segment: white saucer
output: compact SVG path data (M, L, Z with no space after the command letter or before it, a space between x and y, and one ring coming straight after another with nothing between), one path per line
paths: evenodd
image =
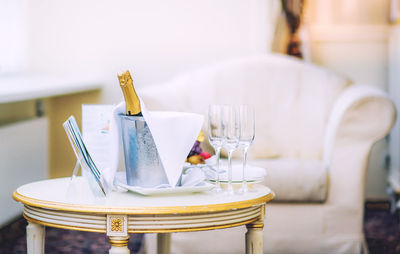
M126 184L126 179L124 176L125 172L118 172L115 179L114 183L118 186L129 191L131 191L139 194L148 196L153 195L161 195L189 193L201 192L210 190L214 188L213 184L207 182L203 182L202 184L194 186L181 186L173 188L169 187L170 188L146 188L135 186L131 186Z
M263 181L263 178L258 178L260 179L256 179L246 180L247 183L259 183ZM242 180L234 180L233 179L232 184L242 184ZM214 179L207 179L206 181L214 184L217 181ZM226 180L220 180L220 183L222 184L226 184L229 182Z
M248 183L254 183L263 181L263 180L266 175L266 171L264 168L248 165L247 165L245 173L245 176ZM232 182L235 183L242 183L242 166L241 164L237 164L232 166ZM221 183L227 183L228 181L228 173L227 166L222 165L221 170L219 170L223 173L220 173L219 178ZM207 177L207 181L211 182L215 182L216 180L216 175L214 174L208 174Z

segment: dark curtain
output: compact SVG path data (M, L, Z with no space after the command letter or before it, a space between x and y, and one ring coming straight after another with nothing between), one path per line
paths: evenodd
M297 33L301 23L301 18L303 10L305 0L281 0L282 6L289 28L290 33L286 53L289 55L301 58L303 57L300 47L301 43Z

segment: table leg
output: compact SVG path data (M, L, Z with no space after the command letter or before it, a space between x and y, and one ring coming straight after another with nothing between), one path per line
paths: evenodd
M263 252L263 224L248 224L246 226L248 230L246 234L246 254L262 254Z
M247 229L246 237L246 254L262 254L263 252L263 238L264 240L263 233L264 222L265 212L265 206L264 204L261 208L260 212L260 216L258 220L249 224L246 225Z
M44 253L45 233L45 227L36 223L28 222L28 224L26 228L27 236L27 253L30 254L42 254Z
M170 249L171 233L158 233L157 236L157 254L170 254Z
M130 252L127 246L128 246L129 239L129 235L127 236L111 236L109 237L109 241L111 245L111 247L109 251L109 254L129 254Z

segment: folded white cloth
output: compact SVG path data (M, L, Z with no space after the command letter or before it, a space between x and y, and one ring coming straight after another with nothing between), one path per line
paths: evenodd
M179 112L151 112L147 110L142 100L140 99L142 113L152 135L170 186L175 187L181 175L184 162L194 143L200 132L204 117L199 114ZM120 121L118 115L125 114L125 102L122 102L114 108L110 127L110 131L112 142L111 166L104 174L108 183L112 185L119 162L122 142Z
M179 184L181 186L195 186L199 184L204 182L206 180L206 176L204 172L201 168L194 167L187 170L181 175L181 178Z

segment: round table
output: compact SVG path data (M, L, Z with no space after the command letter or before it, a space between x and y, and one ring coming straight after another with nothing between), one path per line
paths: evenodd
M106 233L109 237L111 246L109 253L113 254L122 253L129 253L127 246L129 238L129 233L158 233L158 253L169 253L170 245L170 233L228 228L243 225L247 225L246 242L246 253L262 253L263 241L263 225L266 203L274 198L274 194L270 189L261 185L253 185L250 192L244 195L232 195L216 194L211 191L169 195L145 196L129 192L111 192L105 197L97 197L92 194L85 179L77 176L73 181L69 178L60 178L29 183L18 188L13 194L14 199L24 204L24 216L28 222L27 231L27 253L44 253L44 226L75 230Z

